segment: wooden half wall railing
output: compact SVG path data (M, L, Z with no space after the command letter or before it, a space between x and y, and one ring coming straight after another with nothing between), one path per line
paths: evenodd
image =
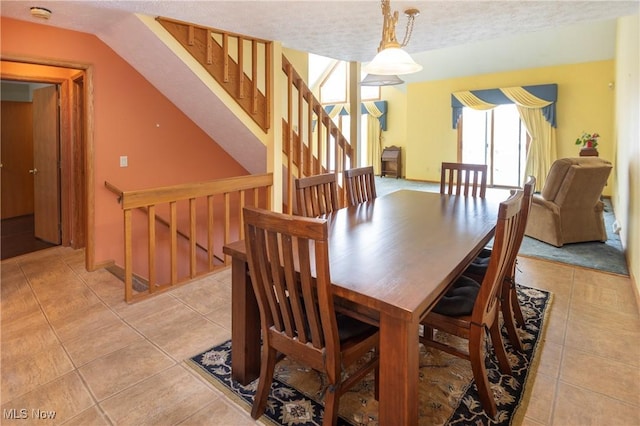
M155 18L205 69L261 128L266 133L270 127L271 119L271 108L272 50L270 41L171 19L164 17Z
M246 206L256 206L268 209L272 208L273 173L245 176L141 190L123 191L111 183L105 181L105 187L117 195L123 211L124 257L124 299L129 303L189 282L195 278L209 273L228 264L229 260L224 254L224 262L220 262L216 252L221 253L223 245L244 237L244 226L242 218L242 208ZM134 277L140 277L148 283L147 289L134 289Z
M343 171L355 166L354 150L350 144L316 98L303 79L296 71L293 66L283 55L282 60L282 70L287 78L286 92L287 106L286 117L282 118L283 134L283 151L286 161L286 171L287 190L285 201L290 214L293 210L293 187L294 179L323 173L332 172L336 174L340 199L346 200Z

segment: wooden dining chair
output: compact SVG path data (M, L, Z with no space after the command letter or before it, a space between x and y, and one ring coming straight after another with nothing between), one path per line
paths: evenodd
M503 283L501 291L501 310L505 326L508 332L509 339L514 348L519 351L523 351L523 347L517 331L517 324L524 325L524 317L517 296L515 276L516 272L517 256L523 240L530 210L536 181L535 177L531 175L523 187L523 196L522 211L520 215L515 244L516 246L514 255L510 262L509 272L506 276ZM486 273L492 252L492 249L483 249L482 253L472 262L463 274L477 281L482 281Z
M440 194L455 194L467 196L469 195L484 198L486 193L487 179L487 165L480 164L456 163L444 162L441 165L441 173Z
M337 187L336 176L333 172L296 179L295 184L297 208L296 213L301 216L309 217L313 218L322 216L341 208L337 193Z
M461 276L421 321L424 331L421 342L426 345L466 359L470 361L481 403L486 413L495 418L497 409L486 371L483 347L486 337L490 337L497 357L500 370L504 374L511 374L511 367L501 339L499 319L500 301L502 283L510 270L510 260L516 251L517 233L524 195L523 191L518 191L500 204L494 240L493 252L484 279L479 283L465 276ZM467 351L462 350L438 340L434 334L434 330L443 333L451 334L468 340Z
M323 425L336 424L340 396L370 372L375 370L376 398L378 394L378 359L379 333L378 328L335 312L330 272L328 249L328 228L326 220L281 214L246 206L243 211L245 227L245 244L251 280L259 307L262 337L262 351L259 381L251 413L255 420L264 413L278 355L283 354L326 375L327 386L325 394ZM344 369L354 366L348 377L343 378Z
M366 166L368 167L353 168L344 171L346 192L349 205L356 205L376 198L376 191L374 174L374 170L372 166Z

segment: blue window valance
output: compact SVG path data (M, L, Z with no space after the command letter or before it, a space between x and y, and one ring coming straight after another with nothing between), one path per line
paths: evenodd
M543 115L552 127L556 127L557 84L540 85L478 90L456 92L451 94L452 118L452 125L455 130L462 112L463 107L469 107L475 109L486 110L491 109L498 105L509 104L514 104L529 108L541 108Z
M378 117L379 123L380 121L381 130L386 131L387 127L387 122L386 118L387 114L387 101L376 101L372 102L366 102L374 105L381 113L380 117ZM324 108L327 113L332 116L341 115L349 115L348 104L334 104L330 105L326 105ZM369 112L367 108L366 103L362 102L361 105L361 114L368 114ZM339 108L340 110L334 111L335 108Z

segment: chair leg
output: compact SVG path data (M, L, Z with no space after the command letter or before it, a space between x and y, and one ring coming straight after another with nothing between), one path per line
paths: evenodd
M423 338L424 340L433 341L434 335L434 331L433 327L427 326L428 325L423 324Z
M524 318L519 301L517 296L517 292L515 286L516 286L515 279L510 285L510 298L511 308L513 312L515 319L522 328L524 326L525 322Z
M374 391L375 389L374 396L376 401L379 401L379 382L380 384L379 375L379 362L378 364L375 368L374 373Z
M474 378L478 391L480 401L485 411L490 417L494 418L497 412L497 408L489 382L485 366L484 354L482 349L485 338L484 327L479 327L473 324L470 329L469 340L469 356Z
M509 298L503 298L504 301L509 301L512 312L515 319L520 326L524 327L525 322L517 296L516 285L516 280L515 282L517 267L517 258L511 267L511 271L510 275L506 280L509 284L508 288L508 292Z
M268 396L271 388L277 356L276 350L267 346L263 342L260 377L251 412L252 418L257 419L264 414Z
M493 347L497 357L500 370L503 374L510 374L512 373L510 365L506 351L505 351L501 336L499 324L498 320L496 319L489 329L491 337Z
M505 280L502 285L501 310L510 341L515 350L522 352L523 351L523 347L517 332L517 328L514 317L515 313L513 310L512 300L511 296L515 291L508 280ZM519 305L518 310L519 312Z
M324 405L323 426L335 425L337 423L339 400L340 396L339 385L335 385L336 387L330 385L327 390L325 394Z

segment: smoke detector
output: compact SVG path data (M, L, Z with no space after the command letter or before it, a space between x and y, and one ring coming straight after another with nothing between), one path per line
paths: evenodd
M31 7L30 10L32 17L48 20L50 17L52 13L50 10L42 7Z

